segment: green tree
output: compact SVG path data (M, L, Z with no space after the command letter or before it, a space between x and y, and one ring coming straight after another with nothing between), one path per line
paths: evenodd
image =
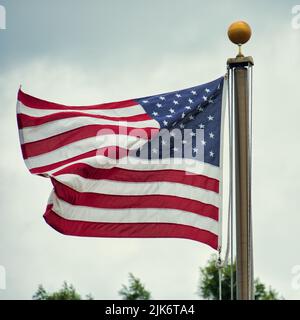
M129 273L129 286L123 285L122 284L122 288L119 292L120 297L121 296L123 300L150 300L151 298L151 293L147 290L146 290L144 285L141 283L140 279L136 278L132 273Z
M61 289L56 292L50 293L46 291L42 285L39 285L37 290L35 294L32 296L33 300L82 300L82 299L81 295L77 293L73 285L71 283L70 285L66 282L64 282ZM93 300L93 298L90 294L86 296L87 301L88 300Z
M219 297L219 280L218 269L215 264L216 260L216 256L212 256L209 260L206 266L200 269L200 281L198 289L198 293L202 298L212 300L217 300ZM274 289L270 287L266 288L266 285L261 282L257 277L254 281L254 290L255 300L279 300L279 295ZM231 266L229 263L226 267L222 268L222 300L230 300L231 292ZM236 286L234 281L233 290L234 300L236 296ZM234 263L233 268L233 278L236 279L236 269Z

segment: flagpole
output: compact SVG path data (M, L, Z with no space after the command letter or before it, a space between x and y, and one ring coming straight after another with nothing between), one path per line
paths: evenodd
M249 69L254 65L252 57L244 57L241 51L241 45L247 42L251 36L251 30L249 25L244 22L240 21L232 24L228 30L228 35L231 41L239 46L239 51L237 57L228 59L227 65L233 78L233 90L234 94L233 101L234 125L235 165L235 197L236 219L236 278L237 300L253 300L253 262L252 239L251 208L251 187L250 183L251 179L251 172L250 167L251 163L250 136L250 119L249 108L250 104L249 93L250 82L249 81Z

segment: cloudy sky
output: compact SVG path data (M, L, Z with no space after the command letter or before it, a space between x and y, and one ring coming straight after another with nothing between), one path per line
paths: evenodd
M294 266L300 265L300 165L299 121L300 115L300 29L291 28L292 10L297 1L240 1L168 0L130 0L124 1L72 0L0 0L0 4L6 7L6 30L0 30L0 238L0 265L6 269L6 290L0 289L0 299L30 299L40 282L49 290L57 290L64 280L71 281L81 294L92 293L97 299L119 299L118 291L130 272L141 278L155 299L198 299L196 292L200 269L214 251L203 244L187 240L173 239L103 239L68 237L57 233L44 222L42 216L51 187L49 180L30 175L24 165L20 151L15 112L16 96L20 83L26 92L44 99L67 104L91 104L148 95L180 89L210 81L225 73L226 59L235 55L237 49L227 40L226 29L232 21L243 19L252 25L253 37L243 50L254 57L253 180L254 255L255 275L278 290L285 298L300 299L300 289L292 285Z

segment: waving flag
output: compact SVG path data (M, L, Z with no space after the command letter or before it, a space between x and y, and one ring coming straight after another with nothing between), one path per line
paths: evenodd
M48 224L61 233L71 235L96 237L187 238L205 243L216 249L219 243L222 196L221 190L222 164L221 158L222 144L223 85L224 77L214 81L187 89L131 100L87 106L67 106L42 100L31 96L20 90L18 94L17 115L22 152L27 166L31 173L50 178L54 188L50 196L44 217Z

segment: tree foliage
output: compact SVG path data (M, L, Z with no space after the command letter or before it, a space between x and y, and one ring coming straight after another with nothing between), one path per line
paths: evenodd
M212 256L205 267L200 268L200 281L198 289L198 293L202 298L211 300L215 300L219 299L219 280L218 269L215 264L216 260L216 256ZM273 288L269 287L267 288L257 277L254 281L254 292L255 300L279 300L279 295ZM222 269L222 300L230 300L231 296L231 267L233 267L229 264ZM233 292L234 300L236 297L236 285L234 280ZM233 268L233 278L236 279L236 269L234 263Z
M123 285L122 284L122 288L119 292L120 297L121 296L123 300L150 300L151 298L151 293L147 290L146 290L144 285L141 283L140 279L136 278L132 273L129 273L129 286Z
M82 300L82 299L81 295L77 293L73 285L71 283L70 285L66 282L64 282L61 289L56 292L51 293L47 292L43 286L39 285L37 290L35 294L33 296L33 300ZM86 298L87 300L91 300L94 298L90 295L87 295Z

